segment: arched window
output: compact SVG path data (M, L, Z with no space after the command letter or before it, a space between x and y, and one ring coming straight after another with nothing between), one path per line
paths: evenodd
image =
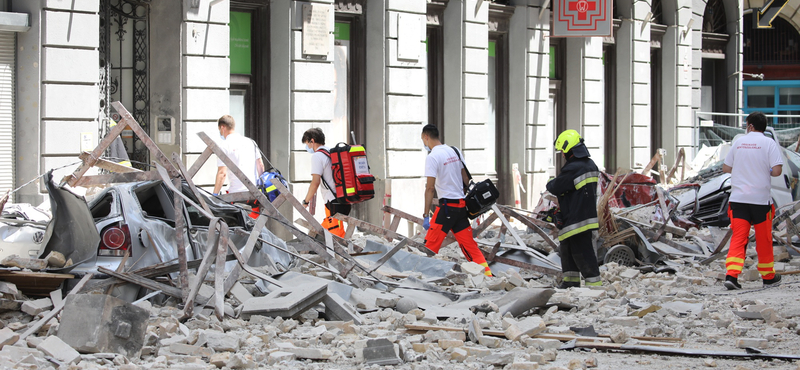
M709 0L706 5L703 18L703 23L702 32L711 33L723 34L727 33L727 22L723 0Z
M795 64L800 62L800 33L787 21L779 16L772 21L773 29L753 29L753 13L744 16L744 39L743 56L745 65L782 64Z

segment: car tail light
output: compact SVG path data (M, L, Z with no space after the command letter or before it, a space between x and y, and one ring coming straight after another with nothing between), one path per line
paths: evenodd
M121 257L125 255L125 252L129 250L131 241L128 226L126 225L111 225L102 230L100 244L98 251L98 256L114 256Z

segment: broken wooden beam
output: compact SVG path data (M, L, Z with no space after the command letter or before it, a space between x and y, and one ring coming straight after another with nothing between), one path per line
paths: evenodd
M332 217L344 222L356 224L360 228L387 238L390 237L398 239L407 239L409 244L429 256L435 256L435 253L427 248L421 243L411 240L402 235L397 233L355 218L353 217L340 214L337 214Z

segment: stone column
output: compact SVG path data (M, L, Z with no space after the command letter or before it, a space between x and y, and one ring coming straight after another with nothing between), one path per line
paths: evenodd
M485 151L496 144L487 142L488 98L487 100L488 84L488 19L489 1L466 0L462 3L464 18L464 33L462 74L463 84L462 100L463 112L462 116L463 130L463 140L461 148L465 161L473 176L481 177L486 175L490 167ZM449 135L449 144L457 145Z

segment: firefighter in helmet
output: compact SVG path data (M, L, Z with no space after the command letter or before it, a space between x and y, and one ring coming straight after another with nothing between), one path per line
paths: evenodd
M556 223L559 228L560 254L562 269L562 281L558 288L579 287L582 274L587 286L602 286L597 259L593 245L593 233L599 228L596 205L597 186L599 171L592 159L579 133L574 130L566 130L559 135L554 143L555 149L564 155L566 162L558 176L548 182L546 187L549 192L557 196L560 210L557 214Z

